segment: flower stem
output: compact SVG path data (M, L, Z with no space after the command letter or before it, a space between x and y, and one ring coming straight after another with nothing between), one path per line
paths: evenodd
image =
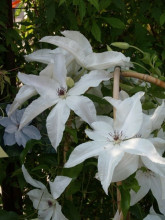
M114 76L113 91L113 98L115 99L119 99L119 92L120 76L120 71L121 71L120 67L116 67L114 71ZM117 204L119 212L121 212L121 205L120 207L121 195L119 190L117 187ZM115 120L116 116L116 110L113 106L113 117ZM121 182L117 182L117 186L121 185L123 183ZM123 215L121 214L120 220L123 220Z
M163 88L165 88L165 82L160 80L159 79L146 74L144 74L132 71L125 71L121 72L121 75L125 77L131 77L140 79L150 83L152 83Z

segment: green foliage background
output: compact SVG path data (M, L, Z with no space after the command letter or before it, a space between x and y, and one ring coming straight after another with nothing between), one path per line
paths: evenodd
M127 50L111 47L114 50L122 51L126 56L130 56L131 60L141 65L135 65L136 71L152 75L161 79L165 80L164 70L165 66L164 62L165 58L165 6L163 0L151 1L153 0L42 0L23 0L19 8L23 7L27 15L23 21L11 25L8 15L9 8L8 1L1 0L0 15L0 84L1 102L0 106L3 111L7 103L11 103L17 92L17 83L16 75L18 71L33 74L37 74L45 66L38 63L26 63L23 56L38 49L45 48L56 48L38 41L44 36L51 35L59 35L62 30L77 30L84 34L90 42L95 52L107 51L107 45L117 41L126 42L141 49L144 53L131 47ZM43 113L33 122L40 128L42 136L42 141L30 141L24 150L20 148L16 145L12 147L7 147L3 146L3 127L0 127L0 144L11 157L6 159L0 159L0 185L6 185L20 190L24 198L13 196L11 205L0 211L0 218L7 219L29 219L34 218L38 215L33 209L31 201L25 195L25 191L30 189L23 178L20 164L24 162L30 173L33 177L46 183L46 176L52 179L57 175L66 175L72 177L73 181L60 200L63 207L63 211L70 220L102 220L113 218L117 206L115 193L116 187L113 183L110 188L110 196L106 196L101 187L101 183L94 178L96 172L97 162L95 159L89 159L84 163L72 169L63 169L64 160L62 151L54 152L49 142L44 124L46 113ZM146 91L145 100L142 107L147 110L157 106L158 104L155 98L165 98L164 90L152 85L151 87L135 85L133 81L126 79L122 79L120 87L131 94L141 90ZM64 138L58 149L62 149L68 138L71 146L68 156L71 150L79 143L86 141L86 137L84 133L85 124L78 129L73 129L68 125L65 131ZM132 219L142 220L147 213L151 204L157 205L151 194L149 194L150 202L144 202L142 206L137 205L131 208L131 213ZM129 185L130 186L120 189L126 201L130 199L126 192L137 185L133 175ZM92 100L106 109L106 105L102 101L94 96L90 96ZM111 88L109 89L102 87L103 96L112 95ZM5 201L2 195L1 207ZM20 9L17 9L14 13L19 14ZM74 116L69 119L73 120Z

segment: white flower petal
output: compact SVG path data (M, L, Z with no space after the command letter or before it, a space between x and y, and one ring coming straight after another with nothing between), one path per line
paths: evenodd
M40 62L43 63L48 64L54 61L53 57L54 57L52 53L51 55L52 50L50 49L41 49L39 50L38 50L30 54L25 56L25 60L29 62L34 61Z
M63 132L65 128L65 124L69 116L70 112L70 110L66 104L65 100L60 100L52 110L48 116L47 118L46 125L49 139L50 139L52 145L56 150L63 137Z
M142 199L148 192L149 191L151 187L151 183L150 178L147 178L149 177L144 174L146 173L144 173L140 170L138 171L137 171L136 175L136 179L137 179L140 186L140 188L137 193L135 191L131 190L130 195L131 195L131 199L130 204L132 206Z
M108 101L111 105L114 105L112 106L116 108L123 102L120 100L114 99L111 97L107 97L109 96L103 98Z
M39 140L41 137L41 135L38 129L32 125L28 126L27 126L23 128L22 127L22 132L32 139Z
M55 210L55 207L50 207L49 209L45 209L41 210L41 208L38 212L38 220L48 220L53 219L50 217L52 217Z
M98 172L99 178L101 182L103 188L106 194L108 195L108 188L112 180L113 173L115 168L124 155L124 153L120 150L122 149L114 148L110 150L105 150L99 154L98 161Z
M161 218L159 216L155 215L150 215L150 214L146 216L143 220L161 220Z
M132 67L133 66L131 62L129 57L125 57L122 53L114 51L108 51L100 53L95 53L89 54L89 55L85 57L85 67L88 69L107 69L113 67L115 68L117 66L124 67L124 68L128 67Z
M45 36L47 37L43 37L40 41L40 42L44 42L48 43L53 44L62 48L66 50L72 54L75 58L80 66L84 66L84 60L86 55L87 55L86 51L83 51L80 45L75 41L65 37L53 36Z
M134 173L138 168L139 158L138 156L125 153L123 158L122 159L115 168L113 173L112 182L118 182L124 180Z
M56 200L56 205L55 210L52 217L52 220L68 220L63 214L61 211L61 207L57 201Z
M161 195L163 200L165 200L165 178L160 176L161 185L162 191L162 195Z
M145 157L141 157L141 159L145 166L149 169L163 177L165 177L165 162L163 163L162 164L162 160L164 160L164 158L161 159L160 157L160 160L156 158L158 156L154 156L156 157L154 158L158 160L154 162L155 161L150 160L150 158Z
M64 36L70 39L75 41L79 44L82 49L82 50L86 51L86 54L89 54L93 52L92 48L89 42L85 36L79 32L77 31L70 31L64 30L66 31L61 32Z
M90 139L97 141L107 141L107 136L104 136L104 132L102 136L102 133L97 131L93 131L89 129L86 129L85 132Z
M66 66L65 58L63 54L56 54L54 60L55 58L54 63L53 77L56 81L57 80L61 87L66 88L66 77L67 73Z
M13 133L17 131L18 129L18 128L15 124L11 124L9 125L5 128L5 132L9 133Z
M139 128L139 133L138 131L137 136L139 136L144 138L148 138L151 132L152 127L152 123L149 116L144 114L143 115L143 120L140 130Z
M10 108L8 112L9 117L16 109L22 105L22 104L33 96L37 94L36 90L32 87L27 85L23 85L18 92L14 100L14 101L10 107Z
M28 172L24 165L22 165L22 171L25 179L27 183L28 183L37 188L45 190L45 188L46 188L44 184L39 181L36 180L31 177Z
M137 93L133 96L130 98L128 98L121 102L121 103L116 109L116 117L114 121L114 129L118 131L122 131L124 135L128 138L132 137L137 134L142 124L143 116L142 111L142 107L140 102L140 98L142 97L144 93L142 92L138 92L140 93Z
M71 109L80 117L86 122L89 124L90 124L95 121L96 121L96 111L95 107L93 103L89 98L82 96L69 96L66 98L66 102L69 108Z
M121 90L119 94L119 99L121 100L125 100L123 99L129 98L128 92L127 94L125 91Z
M15 136L14 132L13 134L9 133L11 134L5 132L3 137L4 141L4 145L12 146L13 145L16 143Z
M49 99L56 99L57 97L57 92L54 91L59 88L59 84L56 81L49 78L45 76L40 76L29 74L29 75L22 73L19 72L18 74L18 78L25 84L30 85L28 86L33 86L40 95L49 97Z
M77 83L75 83L74 87L69 90L68 94L71 95L79 95L84 94L84 92L88 90L91 87L95 87L99 85L102 81L109 80L112 76L105 71L103 70L94 70L90 72L91 73L86 74L83 76L81 78Z
M45 110L55 104L56 104L56 102L52 100L43 98L41 97L39 97L39 98L33 101L26 109L21 120L19 129L23 128L26 124L27 124L33 119Z
M164 100L161 105L161 106L158 107L150 118L151 118L152 124L152 131L160 128L162 123L163 123L163 122L165 118L165 105Z
M155 137L153 138L148 138L148 140L152 142L159 154L162 155L164 153L165 149L165 139L159 138L160 137Z
M73 178L71 178L64 176L56 176L56 177L53 182L49 182L51 193L52 194L54 199L57 199L63 192L70 183L72 179Z
M151 176L151 190L153 194L154 197L156 198L160 212L164 214L165 216L165 198L163 201L162 196L162 192L161 183L160 179L158 175L154 175L156 176Z
M22 133L22 131L19 131L15 132L15 138L18 145L21 146L21 144L24 148L25 147L28 140L30 140L30 137L29 137Z
M5 127L9 126L10 124L14 124L13 123L9 117L1 117L0 115L0 125L1 125Z
M47 67L43 69L39 74L41 76L45 76L49 78L52 78L53 77L54 63L50 63L46 66Z
M67 168L75 166L78 164L82 163L85 160L91 157L97 156L104 150L104 146L108 143L104 142L95 141L91 141L79 145L73 150L68 160L65 164L66 169Z

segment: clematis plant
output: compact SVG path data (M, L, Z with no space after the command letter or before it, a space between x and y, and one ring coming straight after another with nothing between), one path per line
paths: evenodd
M56 177L53 182L49 181L49 183L51 194L48 191L45 185L39 181L36 180L31 177L26 169L23 164L22 169L22 171L26 182L37 188L28 192L27 194L32 201L33 203L34 208L38 210L38 219L48 220L52 219L53 220L67 220L67 219L63 214L61 211L61 207L57 200L63 192L65 189L70 183L72 179L68 177L62 176L56 176Z
M24 128L20 129L19 128L20 122L25 110L26 109L20 109L22 110L17 110L9 117L4 117L0 116L0 124L5 127L5 130L3 138L4 140L4 144L10 146L15 144L16 142L20 147L21 145L24 147L25 147L28 140L33 139L39 140L41 137L39 130L34 126L33 125L29 125L30 121L29 122ZM8 104L6 108L6 112L7 114L11 105Z
M34 75L27 75L22 73L18 73L18 77L24 84L33 88L37 91L40 97L32 102L26 109L21 120L19 129L21 129L34 118L48 108L55 106L51 111L47 118L46 124L48 135L53 147L56 149L61 141L65 127L65 124L68 118L70 113L70 109L72 110L86 122L90 124L96 120L96 112L95 107L92 101L88 98L81 95L91 87L95 87L104 80L109 80L112 76L111 74L103 70L94 70L87 74L82 77L73 87L69 89L67 88L66 79L67 69L66 71L65 59L62 54L58 54L56 58L56 62L54 64L54 70L52 78L42 75L38 76ZM12 108L10 110L12 113Z
M40 42L44 42L53 44L57 46L66 50L72 54L77 62L80 66L90 70L99 69L105 69L112 68L112 72L113 71L115 66L119 66L126 69L127 68L132 67L132 65L129 57L125 57L122 53L113 51L108 51L101 53L94 53L91 46L89 42L84 35L77 31L62 31L64 32L60 32L64 35L64 37L60 36L47 36L41 39Z
M116 108L116 118L113 120L110 118L105 121L97 121L92 123L91 126L94 130L85 130L88 137L93 140L85 143L81 144L74 149L64 167L72 167L82 162L88 158L98 156L98 176L101 182L103 188L106 194L108 194L108 188L112 180L113 175L115 167L117 166L124 156L126 152L127 153L132 155L143 156L147 157L151 162L161 164L162 167L165 168L165 161L159 154L156 150L153 144L149 140L142 138L137 135L141 127L143 120L143 115L140 100L144 93L140 92L133 96L122 101L120 103ZM113 106L116 100L112 98L106 98Z

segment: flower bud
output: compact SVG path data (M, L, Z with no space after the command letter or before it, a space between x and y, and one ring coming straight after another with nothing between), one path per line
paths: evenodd
M71 77L67 77L66 79L66 83L69 88L70 86L70 88L74 86L74 81Z
M111 45L117 47L121 49L127 49L131 46L127 43L125 42L113 42L115 43L111 43Z

